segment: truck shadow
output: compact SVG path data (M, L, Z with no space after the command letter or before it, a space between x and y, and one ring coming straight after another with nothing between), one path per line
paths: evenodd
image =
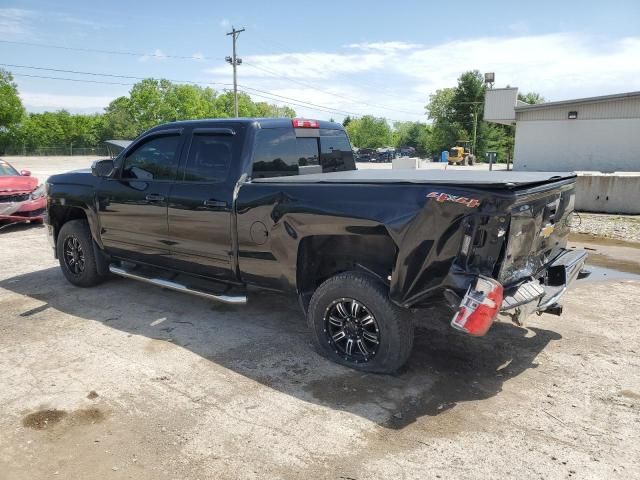
M308 339L306 323L295 299L273 293L257 292L250 294L248 306L236 307L219 304L123 279L113 279L96 288L82 289L68 285L57 266L0 281L0 288L30 297L42 303L36 307L32 305L17 315L24 321L46 318L51 309L83 319L95 321L133 335L144 336L152 342L187 349L205 359L276 390L305 401L361 416L388 428L400 429L425 416L437 416L463 402L475 402L492 397L501 392L504 382L536 366L535 358L550 342L561 338L559 334L543 329L528 329L497 323L486 338L468 338L441 326L422 326L417 329L414 350L407 366L397 376L364 374L331 363L314 352ZM203 380L202 388L206 390L208 383Z

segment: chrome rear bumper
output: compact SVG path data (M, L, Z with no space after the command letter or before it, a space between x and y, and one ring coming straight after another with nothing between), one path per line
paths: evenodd
M504 299L501 309L501 313L510 314L517 321L533 312L546 312L559 314L562 310L559 301L573 282L582 275L586 277L589 273L583 270L587 256L586 252L582 250L565 250L547 265L541 275L537 275L536 279L532 278L512 288L505 289Z

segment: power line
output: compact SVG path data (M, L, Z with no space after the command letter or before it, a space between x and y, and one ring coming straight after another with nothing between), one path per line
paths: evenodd
M269 69L257 65L250 62L244 61L244 64L248 65L254 68L265 72L277 77L283 78L293 82L319 91L348 101L349 103L366 105L367 107L379 108L400 113L422 116L423 114L408 111L385 106L384 105L374 104L362 101L354 100L346 96L322 89L319 87L282 74L279 74Z
M114 74L83 71L63 69L49 68L42 67L13 64L0 63L0 66L3 66L13 68L22 68L55 72L62 73L69 73L83 75L129 79L138 80L145 80L151 77L146 77ZM197 82L185 80L169 79L165 79L177 83L201 84L225 86L230 86L233 84L218 82Z
M12 71L12 76L17 77L24 77L45 79L60 80L76 82L83 83L106 84L111 85L117 85L130 86L135 85L132 83L109 82L105 81L97 81L85 79L78 79L59 77L41 75L37 75L20 73L13 73Z
M202 60L208 59L209 60L214 60L210 58L202 56L193 56L169 55L153 53L145 53L125 51L107 50L76 47L72 47L31 42L13 41L0 39L0 43L31 46L74 51L79 51L91 53L100 53L114 55L145 57L168 58L177 59Z
M218 60L213 58L204 56L187 56L179 55L155 54L117 50L108 50L79 47L71 47L60 45L55 45L32 42L15 41L0 39L0 43L48 48L91 53L98 53L116 55L144 57L196 60ZM350 103L363 105L374 108L380 108L386 110L418 116L422 116L422 114L371 103L360 101L355 101L349 97L332 92L311 84L278 73L258 65L244 61L244 63L254 68L270 74L275 77L283 78L295 83L311 88L347 101Z
M272 100L277 100L281 101L288 100L294 102L293 104L307 108L317 107L330 112L350 115L355 116L361 116L361 114L337 109L290 97L284 96L279 94L245 85L239 85L242 89L253 91L279 98L272 98ZM144 80L149 77L122 75L64 69L0 63L0 66L4 66L14 68L22 68L61 73L65 73L103 77L119 78L137 80ZM41 78L72 81L94 83L99 83L130 86L134 83L121 83L111 82L93 81L82 79L76 79L18 73L14 76L25 76L35 78ZM170 79L165 79L172 82L199 85L209 85L230 86L233 84L214 82L198 82L186 80Z
M274 101L278 101L282 103L325 113L333 113L344 114L345 112L327 107L314 106L314 104L305 104L301 102L279 99L268 96L262 93L257 93L244 90L240 90L240 91L249 95ZM103 84L109 85L130 86L136 85L134 83L114 82L83 79L79 79L64 77L42 75L38 75L22 73L11 73L15 77L23 77L44 79L75 82L80 83ZM351 114L354 116L362 116L358 114ZM242 87L247 89L251 89L251 87ZM264 91L258 90L260 92Z
M279 48L288 49L289 47L276 41L271 38L266 38L258 34L257 36L261 43L257 48L268 55L290 55L290 54L280 50L276 51L264 48L263 44L279 45ZM370 83L364 82L360 79L358 79L358 84L362 86L367 86L370 88L378 90L383 90L386 96L400 99L406 101L406 96L393 93L381 86ZM253 28L266 33L266 32L258 27L254 26ZM409 113L417 115L424 115L411 112L403 112L404 113Z

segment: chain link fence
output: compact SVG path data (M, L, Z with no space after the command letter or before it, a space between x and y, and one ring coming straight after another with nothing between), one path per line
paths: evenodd
M102 145L94 147L74 147L72 144L67 146L61 146L39 147L32 148L24 146L22 147L9 147L5 148L3 154L6 156L110 156L106 146Z

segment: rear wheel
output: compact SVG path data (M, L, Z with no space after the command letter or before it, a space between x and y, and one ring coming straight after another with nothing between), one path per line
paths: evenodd
M96 285L103 281L104 277L98 273L96 260L89 226L87 220L71 220L63 225L59 232L56 245L58 258L63 274L70 283L80 287L88 287Z
M413 344L413 325L405 310L393 304L388 297L388 289L380 280L371 275L358 272L344 272L333 277L323 283L312 296L308 312L308 321L314 343L319 353L338 363L359 370L380 373L393 373L405 364L411 352Z

